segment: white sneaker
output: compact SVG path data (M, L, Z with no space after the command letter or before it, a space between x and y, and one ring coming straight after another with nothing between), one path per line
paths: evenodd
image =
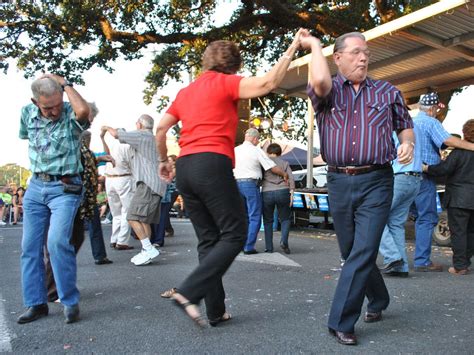
M112 222L110 220L106 219L102 221L101 220L101 224L111 224Z
M142 249L142 251L138 254L134 256L131 260L132 263L137 266L141 265L145 265L151 263L152 259L156 257L160 254L159 250L154 247L152 247L152 248L148 250Z
M0 221L0 225L2 226L6 226L4 225L8 224L2 221Z

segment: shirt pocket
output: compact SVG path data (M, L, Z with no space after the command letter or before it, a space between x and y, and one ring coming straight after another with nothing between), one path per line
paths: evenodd
M71 133L64 130L58 130L50 133L50 142L53 153L54 152L59 156L63 156L67 155L72 149L72 140Z
M384 102L379 102L368 102L367 105L368 112L367 113L368 125L374 128L379 129L383 127L389 118L389 105Z
M339 103L333 106L330 111L331 113L329 117L329 126L330 128L335 130L340 129L344 126L345 116L346 118L346 112L347 108L345 104Z

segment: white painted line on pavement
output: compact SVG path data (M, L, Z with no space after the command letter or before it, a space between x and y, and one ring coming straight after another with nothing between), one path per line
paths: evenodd
M0 353L5 352L10 352L12 351L11 342L12 337L10 335L9 329L8 329L5 316L4 301L1 294L0 295Z
M277 252L273 253L262 253L250 255L239 254L236 259L240 261L244 261L257 263L275 265L289 266L298 267L302 266L291 259Z

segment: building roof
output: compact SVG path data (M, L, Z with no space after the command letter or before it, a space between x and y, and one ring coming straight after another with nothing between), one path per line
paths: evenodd
M434 4L379 26L364 33L371 51L371 57L369 65L369 76L375 79L387 80L401 90L408 103L415 103L420 95L434 89L441 93L459 87L474 84L474 0L443 0ZM293 60L283 81L275 92L291 96L306 98L305 90L308 80L308 64L312 54ZM332 73L336 74L336 67L331 58L333 51L333 45L323 48L323 53L327 58Z

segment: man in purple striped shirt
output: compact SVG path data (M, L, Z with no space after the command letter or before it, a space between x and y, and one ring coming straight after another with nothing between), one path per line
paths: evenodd
M302 46L312 51L308 94L312 101L320 134L322 156L328 165L329 204L342 257L345 261L336 290L329 317L328 325L330 333L343 345L357 345L357 340L353 329L360 315L365 295L368 299L367 311L364 317L366 323L382 320L382 311L388 307L389 295L382 277L375 263L382 233L390 210L393 192L393 171L390 163L396 156L402 165L412 161L414 144L413 125L400 91L389 83L367 77L370 53L364 36L357 32L345 34L336 39L333 58L338 68L338 74L332 79L327 62L321 51L320 41L306 32L301 39ZM396 151L392 138L392 131L397 131L401 145Z

